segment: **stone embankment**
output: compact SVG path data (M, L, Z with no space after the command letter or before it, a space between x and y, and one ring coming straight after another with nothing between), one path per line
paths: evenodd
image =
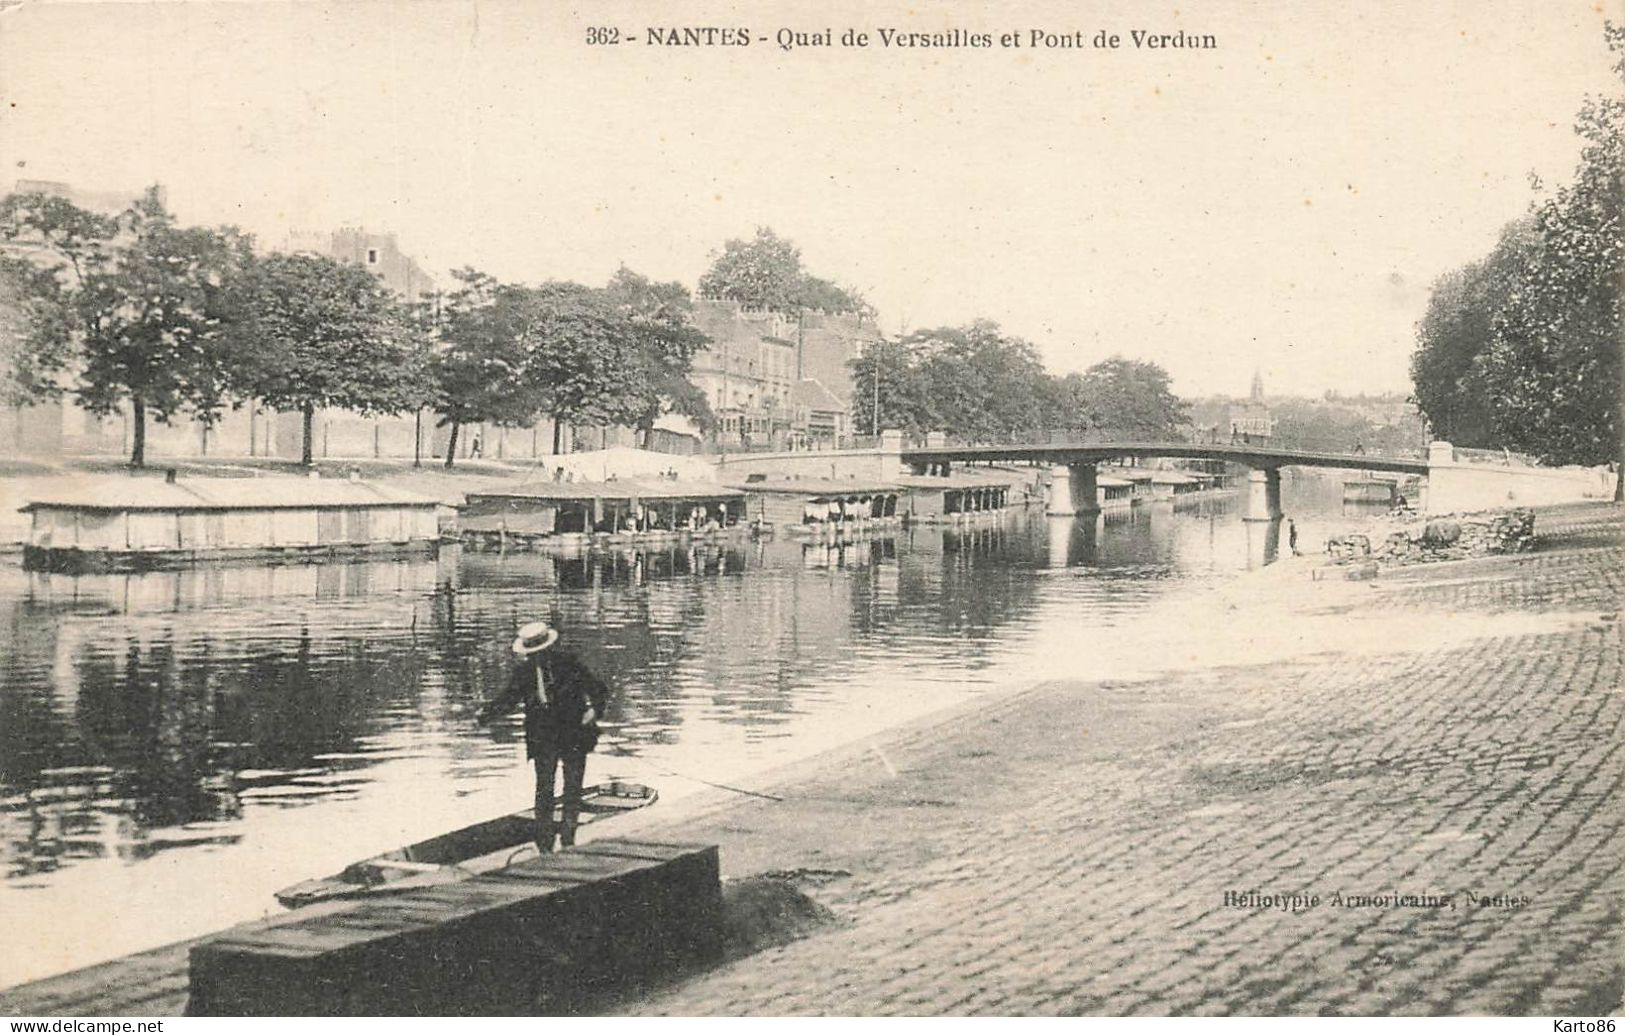
M1625 978L1625 701L1620 508L1600 505L1541 511L1536 550L1397 570L1372 583L1309 580L1310 558L1293 558L1214 593L1204 619L1170 629L1167 659L1184 671L1118 685L1059 681L874 740L764 785L783 801L734 800L672 828L672 835L720 842L726 870L806 874L800 886L839 920L807 938L747 958L626 1007L644 1014L1532 1014L1592 1017L1619 1010Z

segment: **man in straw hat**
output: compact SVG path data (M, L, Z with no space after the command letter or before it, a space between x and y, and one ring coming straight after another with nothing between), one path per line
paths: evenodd
M563 847L573 844L579 815L587 754L596 746L599 734L597 722L608 696L606 685L570 652L555 647L560 633L543 621L522 625L511 649L519 659L502 694L479 711L479 721L488 722L524 706L528 757L534 762L536 781L535 801L536 843L540 852L552 852L555 834ZM563 766L562 826L554 827L554 771Z

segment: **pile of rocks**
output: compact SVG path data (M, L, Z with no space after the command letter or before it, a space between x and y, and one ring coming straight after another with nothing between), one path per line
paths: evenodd
M1535 537L1535 512L1526 508L1512 510L1430 518L1419 527L1402 528L1389 533L1373 546L1371 535L1354 534L1329 540L1326 548L1333 564L1348 564L1371 560L1391 565L1403 565L1527 551L1533 548Z

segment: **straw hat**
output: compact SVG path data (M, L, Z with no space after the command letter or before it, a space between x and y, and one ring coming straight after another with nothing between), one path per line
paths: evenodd
M558 639L558 631L542 620L523 625L519 628L512 646L513 653L524 658L550 648Z

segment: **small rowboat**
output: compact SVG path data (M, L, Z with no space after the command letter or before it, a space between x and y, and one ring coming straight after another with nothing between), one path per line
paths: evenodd
M464 880L478 872L462 864L496 853L516 850L533 843L535 835L534 810L527 809L466 827L353 863L336 875L299 882L274 893L279 902L290 909L334 899L363 897ZM655 790L644 785L618 781L586 787L583 791L579 824L583 825L650 805L658 798Z

